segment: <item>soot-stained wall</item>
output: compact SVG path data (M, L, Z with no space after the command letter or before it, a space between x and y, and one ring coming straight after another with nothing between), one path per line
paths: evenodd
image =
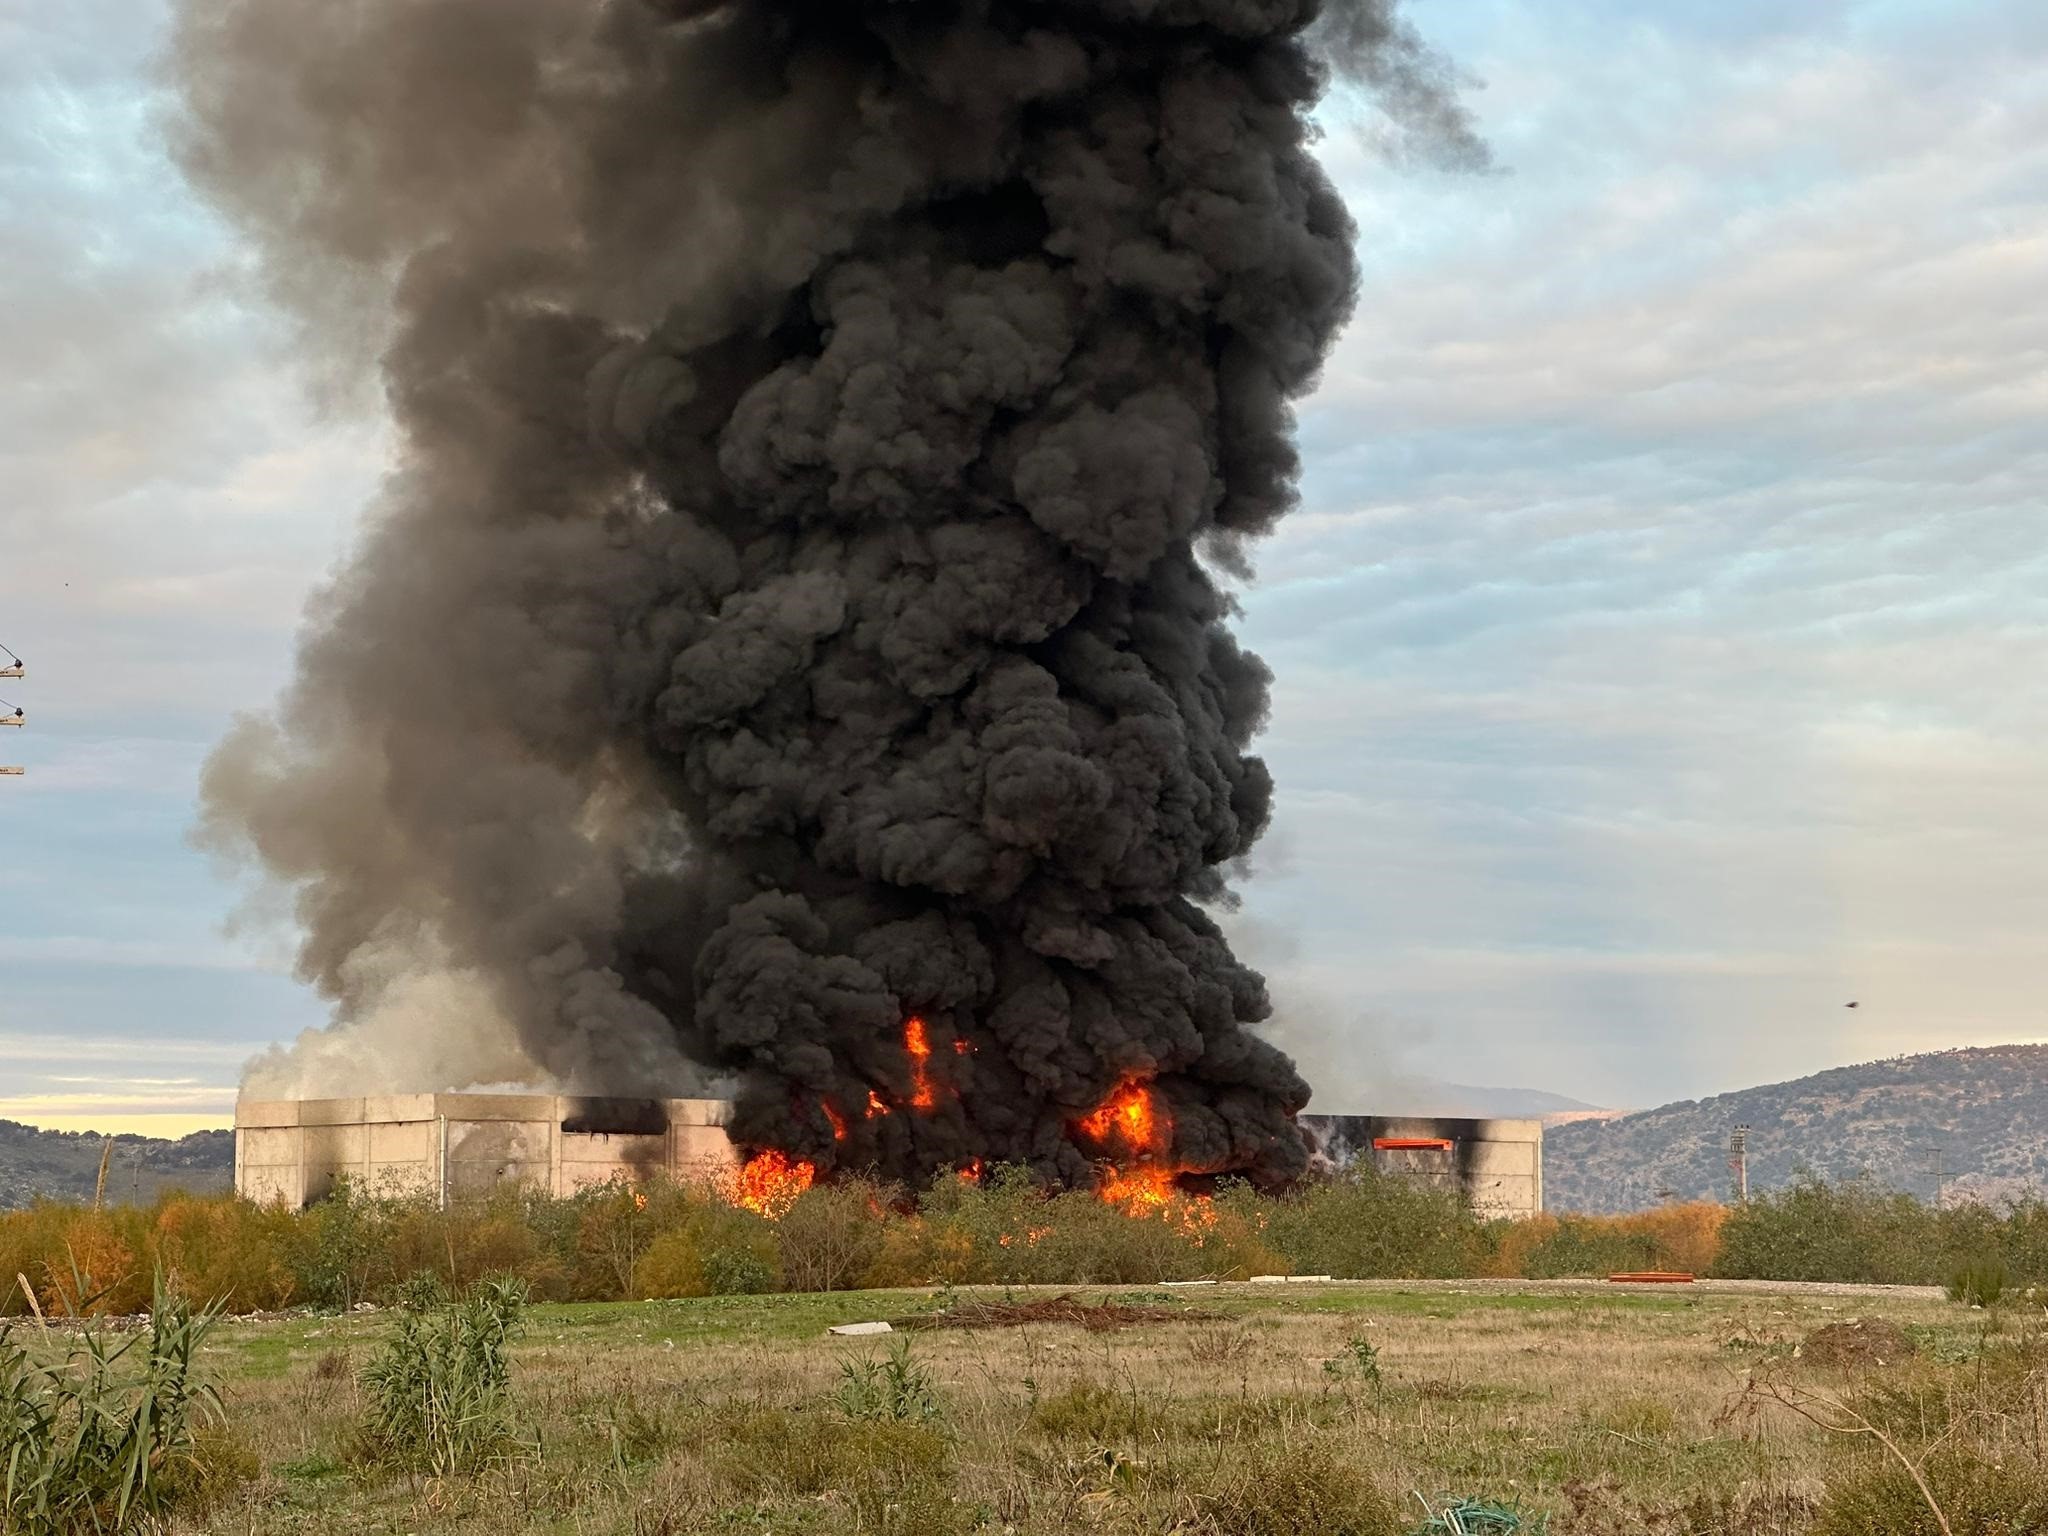
M1316 1145L1316 1161L1339 1170L1367 1162L1384 1172L1463 1192L1480 1215L1525 1217L1542 1211L1542 1122L1534 1119L1478 1119L1447 1117L1400 1117L1306 1113L1299 1120ZM1388 1146L1384 1143L1447 1141L1448 1148Z
M256 1201L301 1207L327 1195L342 1176L368 1192L471 1196L509 1181L562 1195L619 1177L710 1175L736 1164L737 1155L724 1127L732 1106L725 1101L704 1099L631 1099L521 1094L412 1094L333 1099L239 1101L236 1113L236 1191Z

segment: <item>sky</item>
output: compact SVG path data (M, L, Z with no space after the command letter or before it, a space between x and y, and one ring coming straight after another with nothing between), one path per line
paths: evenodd
M1331 104L1323 153L1359 220L1364 297L1303 416L1305 501L1260 552L1241 627L1277 674L1266 752L1280 786L1275 825L1240 884L1233 938L1272 978L1281 1039L1331 1109L1373 1108L1428 1080L1534 1087L1617 1108L1697 1096L1895 1053L2048 1038L2048 430L2048 8L2029 0L1624 3L1618 0L1434 0L1409 15L1455 61L1500 169L1477 177L1393 163L1361 103ZM287 676L301 604L344 556L389 447L381 421L318 409L229 232L182 188L156 137L158 0L0 1L0 639L30 665L0 696L29 711L0 754L29 772L0 781L0 1116L66 1128L179 1130L227 1121L242 1060L326 1016L292 976L289 927L188 842L199 764L236 712L263 708Z

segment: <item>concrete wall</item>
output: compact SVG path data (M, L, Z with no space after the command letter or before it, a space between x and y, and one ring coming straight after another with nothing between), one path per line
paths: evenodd
M236 1113L236 1190L260 1202L303 1206L328 1195L341 1175L369 1193L467 1197L484 1193L501 1183L516 1182L559 1195L621 1177L704 1175L736 1165L736 1153L724 1130L731 1106L724 1101L591 1099L565 1095L419 1094L323 1100L238 1101Z
M1480 1216L1528 1216L1542 1211L1542 1121L1534 1119L1485 1119L1304 1114L1299 1121L1315 1140L1320 1158L1339 1170L1366 1161L1385 1173L1410 1178L1432 1186L1461 1190ZM1375 1140L1429 1140L1449 1140L1450 1149L1375 1150Z

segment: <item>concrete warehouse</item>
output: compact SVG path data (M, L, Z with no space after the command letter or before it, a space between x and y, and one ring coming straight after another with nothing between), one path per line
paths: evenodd
M732 1106L724 1100L600 1098L541 1094L441 1093L296 1100L240 1100L236 1110L236 1191L259 1202L301 1207L327 1196L343 1176L366 1193L431 1195L442 1201L479 1195L513 1181L559 1196L618 1179L710 1177L737 1166L737 1152L724 1130ZM1302 1114L1320 1165L1341 1171L1367 1161L1383 1173L1461 1191L1481 1216L1527 1216L1542 1210L1542 1124L1537 1120Z

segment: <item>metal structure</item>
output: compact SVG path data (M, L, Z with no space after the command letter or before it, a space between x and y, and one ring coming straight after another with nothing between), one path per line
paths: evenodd
M0 645L0 657L5 657L6 665L0 667L0 680L25 680L25 666L20 656L4 645ZM4 699L0 699L0 727L24 728L25 715L23 710ZM0 766L0 776L24 776L25 770L19 766Z
M1729 1167L1732 1175L1734 1196L1738 1203L1748 1199L1747 1147L1750 1127L1747 1123L1736 1125L1730 1135L1729 1154Z

